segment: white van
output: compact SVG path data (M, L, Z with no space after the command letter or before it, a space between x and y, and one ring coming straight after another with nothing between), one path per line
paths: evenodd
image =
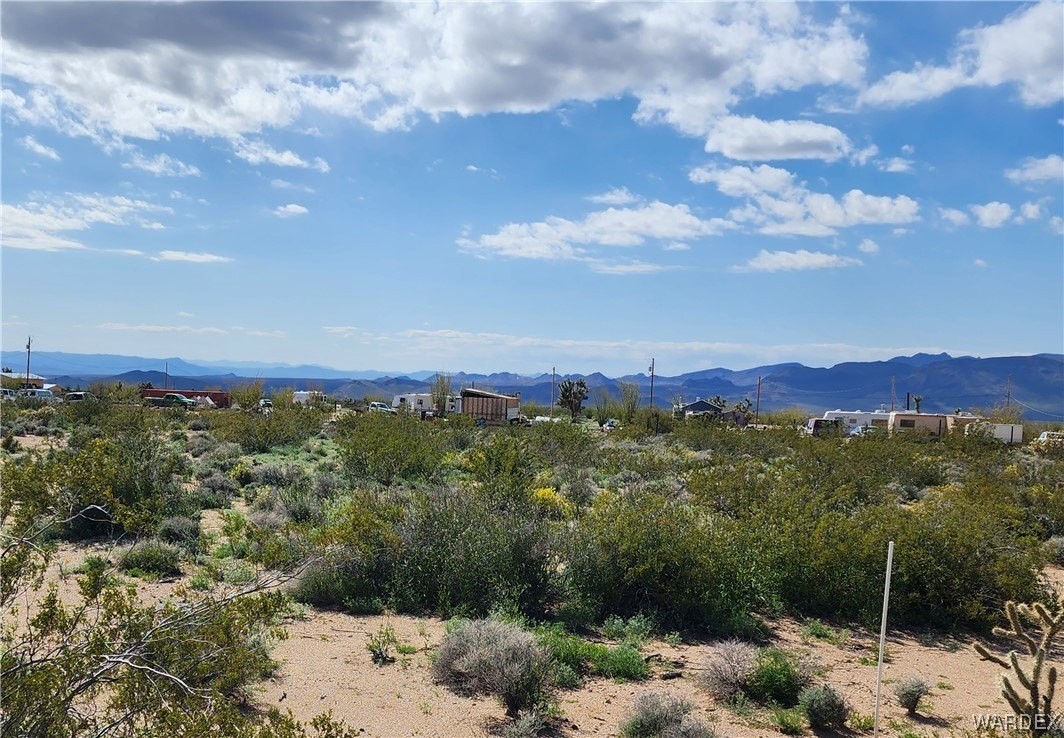
M51 390L39 389L24 389L18 391L18 397L22 397L38 399L52 404L62 402L61 398L55 396Z

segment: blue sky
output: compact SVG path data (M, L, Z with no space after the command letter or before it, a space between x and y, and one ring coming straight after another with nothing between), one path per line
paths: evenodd
M654 357L662 374L793 361L820 367L923 351L992 356L1064 351L1064 7L1059 3L576 4L56 3L6 3L2 5L3 348L19 349L30 334L39 350L318 364L349 369L637 373Z

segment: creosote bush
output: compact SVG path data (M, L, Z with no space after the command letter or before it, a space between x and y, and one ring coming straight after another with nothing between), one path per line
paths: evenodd
M719 643L713 653L707 660L700 680L702 685L717 698L727 701L746 691L754 671L758 650L751 644L733 639Z
M749 677L746 690L750 697L766 704L773 703L789 707L797 704L800 692L807 684L811 676L797 659L779 648L769 647L758 650L753 669Z
M553 694L553 676L555 665L547 650L537 644L532 635L512 624L492 619L464 621L444 637L432 667L433 678L463 694L487 694L499 697L510 717L547 705Z
M154 540L148 540L136 544L125 553L119 561L119 568L128 572L140 572L162 576L181 575L179 564L181 557L181 550L176 546L172 544Z

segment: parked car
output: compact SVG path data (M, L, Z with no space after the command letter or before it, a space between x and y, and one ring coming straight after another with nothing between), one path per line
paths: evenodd
M0 390L0 393L2 393L2 400L5 401L14 402L17 395L14 389L4 389Z
M879 429L871 425L858 425L849 431L848 436L853 437L864 437L876 435L879 431Z
M90 392L78 391L68 392L64 395L64 402L73 403L87 401L96 401L98 398Z
M381 413L395 415L397 414L397 410L383 402L369 402L368 411L372 413Z
M615 419L608 419L602 424L601 429L602 432L610 432L617 429L620 425L619 421Z
M1053 447L1058 448L1064 448L1064 432L1048 431L1043 431L1031 444L1041 448L1046 449Z
M147 405L154 407L182 408L188 410L192 410L196 408L196 404L194 400L190 399L179 393L167 393L162 397L150 397L144 398Z
M18 397L42 400L48 403L54 404L62 402L62 399L56 396L51 390L39 389L23 389L18 391L17 395Z

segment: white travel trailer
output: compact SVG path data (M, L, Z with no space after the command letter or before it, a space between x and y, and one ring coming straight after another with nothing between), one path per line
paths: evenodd
M326 400L326 397L321 391L313 390L307 391L294 391L292 399L294 404L307 404L323 402Z
M885 410L867 412L858 410L851 411L838 410L824 412L823 418L831 420L838 420L842 421L845 431L851 431L858 427L868 427L887 428L890 420L890 412Z
M430 393L407 393L394 396L391 404L394 409L423 415L429 412L435 412L434 399ZM446 413L461 413L461 398L451 395L447 399Z

